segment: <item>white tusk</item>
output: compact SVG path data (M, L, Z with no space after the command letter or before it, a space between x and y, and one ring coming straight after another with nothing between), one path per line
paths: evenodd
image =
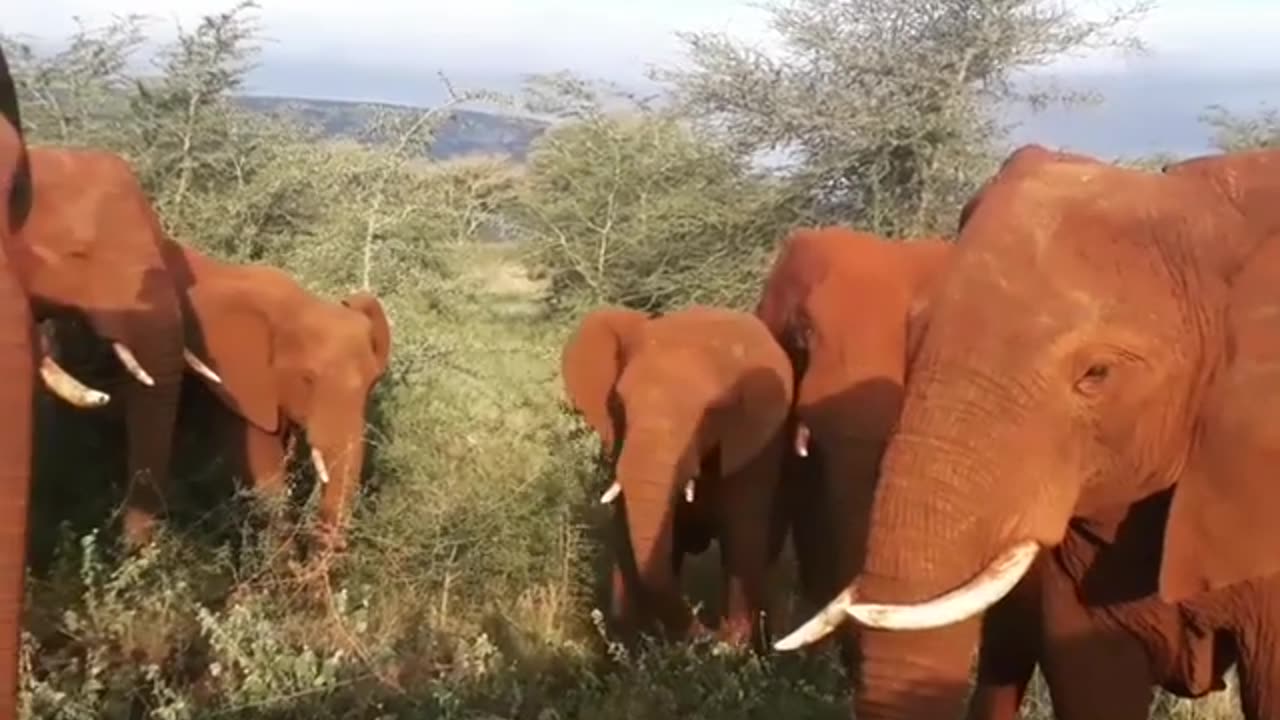
M622 489L620 483L614 481L600 498L600 504L611 504L621 493Z
M310 454L311 460L321 484L329 484L330 478L323 457L318 449L312 447Z
M222 384L221 378L192 352L188 349L184 348L183 353L184 359L189 367L198 374L217 384Z
M686 484L684 490L684 497L686 502L692 503L694 499L694 480L690 479Z
M112 347L119 360L125 368L133 377L146 386L154 386L154 381L150 375L143 369L131 351L124 344L117 342L113 342Z
M1039 550L1039 545L1034 541L1023 541L1013 546L997 557L981 572L962 586L923 603L894 605L865 603L853 603L853 588L846 589L813 618L790 635L775 643L775 648L782 650L794 649L813 642L832 632L841 622L840 614L846 615L866 627L890 630L930 629L959 622L981 613L1010 592L1030 568Z
M809 453L808 448L810 440L810 431L806 424L801 423L796 426L796 433L794 439L794 452L800 457L808 457Z
M847 618L847 608L853 604L854 589L850 587L843 591L825 607L809 620L794 631L774 644L774 648L781 651L794 650L818 641L838 628Z
M52 393L75 407L86 408L100 407L108 403L110 399L109 394L87 387L71 375L50 357L44 356L40 362L39 373L44 383Z

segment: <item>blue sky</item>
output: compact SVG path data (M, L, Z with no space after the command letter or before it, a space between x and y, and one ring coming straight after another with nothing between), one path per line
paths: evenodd
M750 0L359 0L261 0L260 18L269 41L251 83L250 92L428 104L439 100L442 90L435 73L442 70L459 86L512 90L523 73L567 68L632 85L642 84L646 63L679 63L682 54L675 30L716 29L765 46L773 42L763 15ZM1138 31L1152 49L1146 57L1093 56L1067 59L1051 69L1070 83L1084 83L1107 92L1108 102L1103 108L1070 114L1056 112L1030 119L1019 135L1095 152L1193 151L1205 134L1195 118L1206 104L1221 103L1243 110L1255 109L1261 100L1280 105L1280 53L1274 53L1274 31L1280 24L1280 3L1275 0L1159 0ZM151 28L156 36L169 36L175 20L191 24L202 14L228 8L233 0L111 0L109 11L102 0L44 0L39 3L9 3L0 13L0 28L32 39L59 40L73 28L72 15L97 25L114 13L140 12L155 17ZM1105 0L1079 0L1073 3L1084 14L1102 14L1112 3Z

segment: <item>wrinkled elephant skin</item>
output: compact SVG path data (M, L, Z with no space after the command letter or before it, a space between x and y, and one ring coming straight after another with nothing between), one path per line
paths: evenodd
M792 372L786 356L760 321L749 313L695 306L659 317L621 308L601 308L588 313L563 348L561 370L569 402L595 430L614 466L617 487L604 497L620 507L615 513L615 568L613 572L613 609L633 629L656 619L669 636L683 637L704 632L679 592L680 558L707 548L712 538L718 539L725 573L723 584L726 615L719 636L735 645L764 641L759 630L767 599L767 573L781 549L783 526L776 510L785 419L792 399Z
M1280 393L1280 332L1270 298L1280 277L1280 244L1266 241L1231 200L1192 177L1119 168L1077 157L1026 158L1007 164L972 203L957 240L957 252L931 298L928 323L911 363L900 425L886 449L871 512L865 565L851 587L813 622L829 631L843 617L873 618L882 629L862 634L862 656L854 674L856 711L860 719L957 717L963 703L970 653L978 646L981 611L1014 588L1011 599L1032 590L1066 554L1027 555L1025 547L1070 548L1077 525L1107 528L1118 512L1162 491L1173 493L1146 595L1175 603L1227 638L1241 657L1242 698L1249 719L1277 716L1280 687L1268 677L1280 649L1257 641L1274 634L1278 607L1261 588L1241 616L1196 615L1203 590L1236 594L1252 583L1267 585L1280 565L1270 469L1274 464L1268 409ZM1177 677L1197 691L1220 663L1201 646L1188 653L1199 677ZM909 633L896 629L924 615L931 623Z

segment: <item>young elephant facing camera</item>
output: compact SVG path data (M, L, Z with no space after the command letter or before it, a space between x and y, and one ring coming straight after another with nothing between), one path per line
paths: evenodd
M601 308L586 315L563 350L561 368L569 400L598 434L615 464L615 481L601 501L620 503L615 522L618 544L613 576L613 614L628 625L657 620L669 634L679 637L706 633L683 599L678 584L682 555L703 551L718 538L723 559L725 620L720 628L721 639L739 646L755 636L766 601L766 575L781 548L783 526L777 501L785 423L793 392L790 362L760 320L748 313L705 307L694 307L657 317L629 309Z

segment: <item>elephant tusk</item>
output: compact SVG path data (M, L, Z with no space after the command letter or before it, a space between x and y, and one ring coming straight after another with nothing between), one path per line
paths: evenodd
M195 372L216 384L222 384L222 378L210 368L195 355L191 350L184 348L183 353L184 359L189 367Z
M811 619L791 634L774 644L776 650L790 650L812 643L836 629L844 619L841 615L850 617L865 627L890 630L929 629L960 622L984 611L1011 591L1029 570L1039 550L1038 542L1028 540L1016 544L998 556L981 572L962 586L923 603L894 605L854 602L854 588L847 588Z
M684 488L684 497L686 502L692 503L694 499L694 491L695 481L691 478L686 484Z
M621 493L622 489L620 483L614 481L600 498L600 504L611 504Z
M40 362L39 373L44 383L52 393L75 407L84 408L90 408L103 406L109 402L110 396L103 392L87 387L56 363L51 357L45 356Z
M310 454L311 460L321 484L329 484L330 478L323 457L318 449L312 447Z
M132 352L126 346L119 342L113 342L112 345L113 350L124 367L133 377L146 386L154 386L154 381L150 375L143 369Z
M794 439L794 452L800 457L808 457L809 453L810 431L807 425L803 423L799 423L796 428L796 433Z
M850 585L818 613L790 634L775 643L774 648L780 651L790 651L813 643L823 638L838 628L848 616L847 611L853 604L855 589Z

